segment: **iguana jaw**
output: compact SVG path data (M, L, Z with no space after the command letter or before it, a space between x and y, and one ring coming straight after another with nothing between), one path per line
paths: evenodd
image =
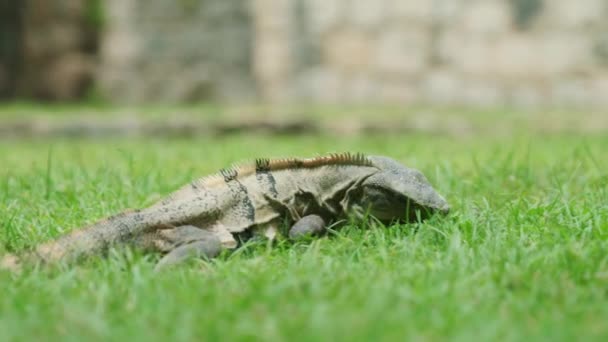
M362 198L351 209L351 213L356 217L362 218L369 215L385 224L389 224L397 222L401 223L416 222L427 219L434 215L439 214L444 215L448 214L450 209L445 200L436 207L421 204L400 194L390 194L386 196L386 202L382 199L381 203L375 202L373 197L366 197L365 190ZM390 204L388 207L386 203Z

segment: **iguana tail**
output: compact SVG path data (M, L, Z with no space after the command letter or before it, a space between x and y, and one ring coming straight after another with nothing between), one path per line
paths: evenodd
M139 211L130 211L106 219L84 228L75 230L55 240L41 244L30 250L18 255L10 254L4 256L0 262L0 269L18 270L21 263L51 263L71 261L82 257L100 254L111 246L123 244L155 225L151 216Z

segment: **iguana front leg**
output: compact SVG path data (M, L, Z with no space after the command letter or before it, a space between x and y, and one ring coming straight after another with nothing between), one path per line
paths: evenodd
M289 230L289 235L290 239L297 239L304 236L318 236L323 234L326 230L326 224L324 220L320 216L316 215L309 215L303 217L296 222Z
M175 265L194 257L208 259L216 257L221 251L222 247L221 242L217 236L211 232L192 226L181 226L176 228L160 230L159 235L160 240L157 240L158 248L169 252L156 264L155 270L160 270L169 266Z
M264 195L270 206L279 212L286 214L295 222L289 230L289 238L293 240L307 235L312 236L317 236L323 234L326 230L326 224L321 216L313 214L301 217L297 210L290 204L284 203L267 195ZM310 201L316 200L313 196L309 194L311 197ZM308 194L301 190L299 194Z

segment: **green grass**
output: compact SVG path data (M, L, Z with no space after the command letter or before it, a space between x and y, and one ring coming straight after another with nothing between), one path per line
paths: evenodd
M196 262L159 274L152 273L155 257L129 252L112 254L109 259L94 261L61 270L27 270L18 276L0 272L0 335L3 340L212 340L400 340L404 338L420 340L607 340L608 327L608 137L568 134L533 137L523 134L518 137L467 137L453 138L421 135L353 137L265 137L237 136L218 139L174 140L69 140L0 142L0 241L10 250L24 248L128 207L143 207L192 179L214 171L233 162L257 156L309 155L344 150L389 155L423 171L435 186L452 203L453 211L447 218L434 218L425 223L387 227L350 226L329 237L300 243L254 244L209 263Z

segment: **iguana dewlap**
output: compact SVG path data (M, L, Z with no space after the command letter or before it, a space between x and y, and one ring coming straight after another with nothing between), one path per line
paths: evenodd
M240 241L254 235L261 235L271 238L278 234L287 235L292 238L302 235L323 233L327 224L350 217L363 217L368 214L385 223L396 221L409 222L425 218L435 213L448 213L449 206L445 199L437 193L420 172L402 165L388 157L344 153L306 159L259 159L252 163L225 169L216 174L190 183L161 201L145 209L126 212L72 232L53 241L40 245L19 257L8 255L1 261L4 267L16 267L21 259L46 262L67 261L82 256L98 254L112 246L130 243L147 250L165 253L158 266L176 263L192 255L214 257L223 249L234 249Z

